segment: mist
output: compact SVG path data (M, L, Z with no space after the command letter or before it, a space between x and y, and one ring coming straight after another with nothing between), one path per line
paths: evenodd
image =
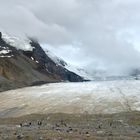
M7 32L16 35L20 36L24 36L24 35L37 38L44 48L53 51L53 53L62 58L69 63L73 65L81 67L85 69L92 74L96 71L104 72L109 75L126 75L134 69L140 69L140 38L139 40L140 32L140 1L138 0L94 0L37 0L26 0L22 1L16 0L0 0L0 31Z

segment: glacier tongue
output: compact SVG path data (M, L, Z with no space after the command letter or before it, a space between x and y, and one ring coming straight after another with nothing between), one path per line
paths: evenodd
M9 116L16 116L28 114L39 113L76 113L83 113L87 112L93 114L110 113L114 113L132 111L136 111L134 110L140 111L140 81L132 80L120 80L122 81L117 80L117 81L88 82L78 83L62 83L48 84L40 86L33 87L20 89L11 91L4 92L0 94L0 115L4 115L4 113ZM19 110L14 110L14 108L19 108Z

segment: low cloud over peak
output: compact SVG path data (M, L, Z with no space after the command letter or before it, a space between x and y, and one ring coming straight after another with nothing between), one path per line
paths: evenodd
M16 0L0 0L0 29L3 31L9 32L13 34L20 35L24 34L28 36L36 37L45 46L49 46L49 49L53 50L55 53L71 63L77 65L84 67L88 70L90 69L91 72L97 69L105 70L109 73L113 74L113 72L119 74L127 72L140 67L140 43L139 39L140 33L140 0L106 0L62 0L26 0L22 1Z

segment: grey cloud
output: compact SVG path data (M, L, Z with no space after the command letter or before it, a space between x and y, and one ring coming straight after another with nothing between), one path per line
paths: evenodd
M111 73L115 70L115 73L119 73L136 68L140 68L140 52L137 50L140 50L140 43L139 39L140 33L140 13L140 1L138 0L98 0L31 0L26 0L22 1L18 0L0 0L0 29L15 34L20 35L27 34L25 35L36 37L43 44L47 44L51 47L53 51L65 59L74 64L80 65L92 71L96 69L104 69ZM74 54L73 50L76 51ZM71 50L71 54L69 54Z

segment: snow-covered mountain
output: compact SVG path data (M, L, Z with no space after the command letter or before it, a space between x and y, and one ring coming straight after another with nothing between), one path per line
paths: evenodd
M62 66L63 67L67 69L72 72L76 73L76 74L81 76L81 78L82 76L84 80L93 80L93 78L90 74L89 75L87 71L86 73L86 70L77 66L75 66L66 62L61 58L60 58L55 55L50 51L47 49L46 51L45 49L46 54L50 57L50 59L56 63L56 65Z
M24 38L20 38L9 35L8 34L0 33L0 91L26 86L40 84L40 83L55 82L65 81L76 82L83 81L84 79L78 75L61 66L62 65L56 65L56 64L44 51L38 42L32 39Z
M83 80L98 81L103 81L118 80L139 80L140 78L140 70L136 69L131 71L129 75L114 75L110 73L108 73L104 70L105 71L101 70L95 70L91 72L93 73L89 72L83 68L81 68L77 66L75 66L64 61L62 58L58 57L52 53L52 52L48 50L48 47L45 51L48 56L49 56L51 60L55 62L57 66L58 65L61 66L79 75L85 79Z

